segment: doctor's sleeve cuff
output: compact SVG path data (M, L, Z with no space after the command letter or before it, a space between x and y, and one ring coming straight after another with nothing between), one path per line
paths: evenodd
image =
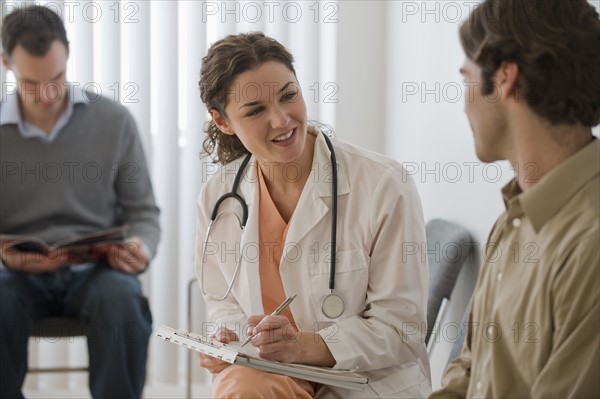
M353 370L356 366L356 359L358 355L351 342L342 329L341 330L337 324L333 324L317 332L322 338L330 351L336 362L333 368L336 369Z

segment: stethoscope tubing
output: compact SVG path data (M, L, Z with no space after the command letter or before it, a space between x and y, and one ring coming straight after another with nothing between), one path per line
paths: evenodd
M241 224L243 229L247 223L248 215L248 208L246 203L244 199L237 193L239 185L243 172L245 169L251 158L252 154L248 153L244 159L242 163L238 172L235 177L231 192L225 194L218 199L213 208L210 219L212 224L216 220L218 211L220 206L222 202L229 198L233 198L240 203L243 213L242 221Z
M242 163L238 172L235 177L231 192L225 194L218 199L211 213L210 222L207 229L206 238L203 242L201 257L200 285L202 294L207 296L204 284L204 275L206 248L213 225L220 215L218 213L219 208L222 203L229 198L233 198L241 205L242 211L242 217L241 221L235 212L234 214L238 219L243 236L248 217L248 208L246 203L242 197L237 192L241 177L245 169L251 158L252 154L247 154ZM214 298L218 301L223 301L229 296L240 270L241 264L241 255L238 259L235 271L231 281L224 295L218 298Z
M328 137L324 133L325 140L330 152L331 164L333 169L332 174L333 178L332 187L332 212L331 245L331 258L330 269L329 288L332 294L333 293L335 282L336 259L337 247L337 215L338 185L337 164L335 152L332 144Z

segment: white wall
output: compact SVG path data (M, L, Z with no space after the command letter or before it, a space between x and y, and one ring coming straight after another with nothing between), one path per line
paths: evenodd
M458 26L477 2L430 1L426 2L402 1L341 1L338 31L338 52L337 83L340 87L335 124L338 136L361 146L384 153L404 163L417 183L421 194L426 220L441 217L463 224L480 240L485 240L488 230L502 209L502 202L497 190L513 175L508 166L484 165L477 160L468 122L463 112L462 79L458 71L463 62L463 54L458 41Z
M369 149L381 152L384 144L385 118L385 108L383 103L385 90L386 30L386 2L378 1L340 1L338 32L337 63L337 85L339 86L337 118L333 123L338 137Z
M426 219L441 217L460 223L469 229L479 241L485 240L487 232L502 209L502 203L498 191L513 175L505 164L502 170L493 165L486 166L477 160L468 121L463 112L463 82L458 71L463 61L463 55L458 38L458 28L462 20L468 16L467 3L433 1L429 2L390 2L388 12L388 66L387 77L389 89L386 94L386 113L385 148L390 155L404 162L407 169L412 172L421 193Z

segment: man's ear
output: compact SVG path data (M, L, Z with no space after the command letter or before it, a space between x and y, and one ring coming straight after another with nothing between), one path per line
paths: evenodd
M10 70L10 62L9 58L5 52L3 51L1 54L2 64L3 64L5 68Z
M213 121L219 130L223 133L229 135L233 135L235 134L227 121L216 108L210 108L209 112Z
M496 82L498 86L501 90L503 98L509 98L514 97L518 95L518 82L520 74L520 68L518 64L514 62L503 61L500 66L496 74Z

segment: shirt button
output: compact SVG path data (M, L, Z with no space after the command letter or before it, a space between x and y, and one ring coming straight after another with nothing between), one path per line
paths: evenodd
M476 387L477 390L481 390L482 388L482 384L479 380L479 382L477 382Z
M497 281L500 282L502 278L502 274L503 273L499 272L496 277Z
M494 328L491 326L490 326L487 328L487 332L488 336L493 336L494 332Z
M519 218L514 218L512 221L512 223L513 227L517 228L520 227L521 223L521 219Z

